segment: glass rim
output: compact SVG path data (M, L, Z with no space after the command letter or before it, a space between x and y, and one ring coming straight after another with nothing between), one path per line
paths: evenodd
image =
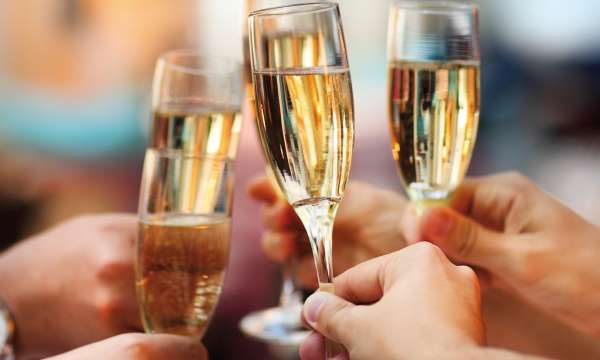
M200 76L228 75L242 72L242 62L231 58L215 56L205 53L198 49L176 49L165 52L158 57L158 62L164 64L164 66L186 74ZM199 60L204 64L196 66L185 65L176 62L183 59L194 59Z
M294 4L284 5L262 9L260 9L250 12L248 16L249 18L260 17L290 15L302 13L318 13L332 10L340 7L337 3L326 1L322 2L313 2Z
M156 158L167 159L181 159L185 160L189 159L198 160L208 160L221 162L226 163L233 163L235 159L227 155L202 154L189 151L184 149L162 148L148 148L146 153L153 152Z
M425 0L421 1L417 0L397 0L393 2L392 7L396 9L410 10L425 13L443 14L461 11L470 11L479 9L479 5L472 1L446 0L437 1L433 0Z

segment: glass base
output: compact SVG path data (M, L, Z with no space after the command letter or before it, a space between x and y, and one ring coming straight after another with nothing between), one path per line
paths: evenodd
M409 197L414 204L418 215L422 215L430 208L441 206L447 206L452 196L453 191L447 189L433 188L424 184L414 183L409 186L408 191Z
M309 333L309 331L303 325L300 320L301 306L295 306L288 309L280 308L280 307L268 309L252 313L244 317L240 323L240 328L245 335L268 344L282 346L297 347L302 343Z

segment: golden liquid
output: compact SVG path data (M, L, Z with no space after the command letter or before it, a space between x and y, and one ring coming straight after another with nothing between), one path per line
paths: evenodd
M320 55L324 46L322 38L322 34L308 32L303 34L293 33L283 33L262 39L265 43L265 50L268 54L268 58L266 66L270 68L308 68L317 67ZM243 37L243 49L246 91L246 95L250 110L252 111L252 118L256 119L256 113L255 92L253 82L252 69L250 57L251 56L249 39L247 33ZM267 1L262 4L250 3L245 5L249 8L261 8L302 3L301 1L281 0L283 1Z
M230 174L232 170L232 160L224 160L220 158L205 157L183 156L178 152L166 150L147 149L145 157L142 184L141 199L140 203L145 207L141 212L151 214L165 213L194 214L208 214L216 212L229 214L231 209L231 194L233 190L233 178Z
M314 48L310 47L304 47L303 45L309 43L313 43L311 35L304 35L305 42L293 41L293 36L288 34L279 37L275 37L267 39L270 48L277 48L280 53L283 49L284 54L292 55L287 57L283 56L279 58L289 63L298 63L298 59L299 55L305 53L313 56L317 54ZM243 48L245 77L246 97L248 111L251 119L257 126L257 132L260 133L260 129L256 120L256 101L254 89L250 56L249 39L246 33L243 38ZM281 199L286 198L279 187L275 176L271 168L268 165L265 170L265 174L271 183L277 195ZM293 1L280 1L280 5L298 3ZM295 51L290 51L291 46L295 46ZM267 4L262 4L263 8ZM245 5L253 5L247 3ZM286 59L289 57L293 59ZM271 4L273 7L275 4Z
M173 216L153 218L139 222L139 238L137 250L136 286L144 327L149 333L167 333L201 338L204 334L218 302L228 260L230 241L230 220L224 217Z
M177 103L161 105L153 114L151 142L150 146L155 149L164 150L162 149L180 150L188 154L217 157L227 157L231 159L236 157L242 121L240 109L223 108L216 104L204 103Z
M294 70L282 72L254 72L258 116L257 123L265 154L279 184L290 204L296 207L308 201L328 200L336 203L341 199L349 176L354 139L353 100L349 70L344 68L328 69L327 73L308 70Z
M411 199L426 205L446 201L462 181L469 166L476 139L479 120L480 104L480 69L478 63L426 63L393 62L389 67L389 100L390 124L394 156L403 182Z

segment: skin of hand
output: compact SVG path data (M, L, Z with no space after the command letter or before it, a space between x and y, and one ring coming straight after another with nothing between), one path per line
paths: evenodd
M136 301L134 283L134 246L137 230L136 217L131 215L101 215L79 217L61 224L43 233L21 242L0 256L0 295L5 301L14 315L17 327L16 350L19 359L39 358L56 354L121 333L141 330L140 317Z
M398 250L406 245L397 221L402 217L407 202L404 196L357 181L349 184L337 214L334 226L333 243L334 273L338 274L355 265L378 256ZM263 177L253 181L249 188L250 196L265 205L262 216L266 230L262 238L263 249L269 258L278 263L283 263L295 254L299 256L297 273L302 286L306 288L316 288L317 281L314 269L314 262L304 228L294 211L276 192L268 179Z
M64 354L49 358L46 360L101 360L108 359L131 360L161 360L165 359L174 360L204 360L208 359L206 351L198 341L184 337L172 335L124 334L79 348Z
M335 279L336 296L319 291L308 299L303 310L303 318L308 325L319 333L343 346L348 352L337 356L341 359L348 358L359 360L364 359L420 359L426 354L432 358L445 354L464 353L484 343L485 335L481 319L479 287L475 273L468 267L453 265L438 248L430 244L422 243L391 254L365 262L347 271ZM322 358L322 343L317 336L311 336L300 349L302 359L307 360Z
M335 360L403 359L534 359L498 349L484 348L485 332L481 317L481 302L478 280L472 268L452 264L438 247L425 243L420 243L391 254L365 262L347 271L335 279L336 295L321 292L317 292L308 299L303 309L303 319L315 332L308 337L299 349L302 360L313 360L322 359L324 351L324 336L342 345L346 350L336 355Z
M544 192L528 179L518 174L510 173L490 177L467 180L457 191L449 208L433 208L419 218L410 208L405 211L402 227L409 242L427 241L437 245L455 262L476 267L486 285L503 289L516 294L528 302L580 331L600 337L600 250L600 229L586 221Z

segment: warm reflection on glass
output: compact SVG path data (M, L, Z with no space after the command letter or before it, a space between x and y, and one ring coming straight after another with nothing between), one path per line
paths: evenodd
M475 143L479 121L480 101L480 72L478 22L478 10L476 6L457 2L442 2L406 0L397 2L392 8L389 32L389 98L390 126L394 154L401 177L410 198L415 201L420 211L433 204L446 202L462 181L468 169Z
M219 298L229 255L231 198L232 186L231 161L225 158L209 158L183 154L179 151L149 149L146 155L141 195L139 232L137 245L136 284L144 327L149 332L170 333L202 338Z
M240 108L226 108L219 104L203 103L196 103L189 101L182 104L161 104L160 108L154 111L153 118L153 126L150 146L156 149L177 149L193 154L234 158L236 156L242 122Z

